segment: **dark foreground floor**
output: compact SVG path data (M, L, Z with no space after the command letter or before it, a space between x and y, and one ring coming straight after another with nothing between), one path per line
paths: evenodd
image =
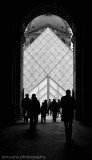
M18 123L12 126L7 127L2 129L0 133L0 159L18 159L25 160L26 159L37 160L80 160L78 159L87 160L92 159L92 129L78 124L74 122L73 125L73 141L68 145L67 146L65 142L64 127L63 122L59 122L55 123L51 122L48 122L45 124L38 123L34 134L32 134L29 130L29 122L28 124L24 124L23 122Z

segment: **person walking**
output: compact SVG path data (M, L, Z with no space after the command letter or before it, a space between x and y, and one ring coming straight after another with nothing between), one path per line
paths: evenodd
M43 104L42 102L41 111L41 123L45 122L44 123L46 122L46 118L47 108L47 100L44 100Z
M24 122L28 122L28 116L29 118L28 111L29 106L30 108L31 102L31 101L29 97L29 94L27 94L26 93L25 98L24 97L21 103L21 106L23 109Z
M61 103L62 113L61 117L62 115L62 121L64 121L65 128L66 142L69 142L71 140L72 134L72 126L74 115L74 110L76 106L75 100L71 95L71 91L70 90L66 90L66 95L61 98Z
M31 104L29 108L30 122L30 129L35 129L36 125L38 121L38 116L40 113L40 103L35 94L32 94L31 100Z
M56 122L57 115L58 109L58 105L56 101L56 99L53 99L52 103L52 107L53 117L53 122Z

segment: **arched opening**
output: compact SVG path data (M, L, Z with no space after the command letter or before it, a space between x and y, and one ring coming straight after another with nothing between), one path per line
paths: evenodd
M21 43L21 86L20 98L21 96L20 102L26 93L27 93L31 96L34 92L36 95L40 102L40 105L46 98L48 103L51 99L51 102L54 98L58 101L65 93L66 89L70 89L72 94L76 99L76 55L75 36L71 27L66 20L62 18L62 17L52 13L46 12L47 13L42 12L45 14L40 14L36 16L32 19L32 18L26 23L24 31L22 36L25 40Z

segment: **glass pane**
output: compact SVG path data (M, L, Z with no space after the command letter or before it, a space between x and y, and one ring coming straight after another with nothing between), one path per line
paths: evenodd
M57 91L57 85L51 78L50 80L50 85L53 86L53 89L54 87Z
M55 96L56 98L57 96L57 91L55 90L50 86L49 90L51 94Z
M32 94L37 94L38 90L38 86L36 87L29 93L29 98L30 96L31 98Z
M59 93L64 96L66 94L64 90L63 89L59 87Z
M39 93L39 98L43 96L43 94L44 96L46 92L47 94L47 86L43 88Z

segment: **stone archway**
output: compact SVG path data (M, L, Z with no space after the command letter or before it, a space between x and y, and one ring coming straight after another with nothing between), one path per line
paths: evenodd
M75 60L76 56L76 50L75 45L74 43L73 50L73 59L72 57L73 61L72 59L73 70L72 73L73 71L73 75L72 79L73 77L72 82L73 82L72 85L73 87L70 89L74 92L72 92L75 97L76 95L76 58ZM32 27L32 32L37 33L36 29L37 30L41 32L40 33L40 34L44 31L40 31L42 30L47 29L45 28L50 27L54 29L52 30L56 30L56 28L54 28L55 26L52 27L50 24L45 24L45 26L44 24L42 28L42 25L40 28L40 26L36 28L33 26ZM23 51L23 46L25 42L28 43L32 42L30 43L33 44L32 41L34 41L34 35L33 38L32 36L33 40L32 39L28 40L27 38L29 37L24 36L25 40L22 44L21 47L21 51L23 55L24 49ZM22 81L23 79L23 76L22 78L23 74L23 62L24 64L23 60L23 56L21 56L21 72L22 70L21 74L22 72L21 77ZM22 94L21 99L22 97L24 93L24 92L27 93L24 91L23 81L21 83L21 94L20 92L21 96ZM62 38L62 43L64 44L65 43L65 39ZM74 41L74 34L72 38L73 38ZM30 91L31 93L32 89L32 87ZM25 32L27 27L26 25ZM46 76L48 77L48 73ZM34 89L36 86L33 87L33 88ZM44 76L43 80L45 78ZM40 80L39 84L41 82ZM49 15L51 14L46 14ZM65 88L68 89L70 88ZM48 68L46 69L48 70ZM46 71L48 72L50 71ZM63 28L62 29L63 31ZM72 42L72 39L71 40Z
M73 51L71 50L71 46L68 46L68 42L66 45L60 38L62 37L63 40L65 35L62 35L62 31L60 34L60 31L55 30L54 31L51 31L54 29L47 26L45 26L46 29L36 38L31 43L27 41L29 44L25 44L24 48L23 63L23 82L24 94L30 93L28 94L30 94L34 92L37 87L39 88L39 84L43 82L44 79L47 79L48 82L51 78L54 81L53 84L58 86L57 88L59 89L55 90L54 88L53 92L51 88L48 90L50 90L54 93L52 95L58 99L58 98L61 99L61 95L65 95L65 91L68 89L70 89L72 93L73 87ZM29 41L31 41L33 37L33 33L31 33L31 38L29 38ZM58 37L54 32L57 31L57 35L59 32L60 36L58 39ZM38 98L40 97L40 92L37 92ZM39 31L39 29L36 33L35 31L34 34L38 33ZM48 87L48 83L47 84L47 89ZM49 97L50 99L50 96L46 96ZM47 92L48 94L50 93L48 92ZM66 36L65 39L66 41ZM51 80L50 81L52 84ZM59 91L62 90L61 92Z

